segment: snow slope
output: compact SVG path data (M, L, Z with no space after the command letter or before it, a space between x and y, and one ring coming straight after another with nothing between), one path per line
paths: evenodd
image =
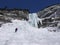
M47 28L39 28L39 29L31 26L27 21L16 20L12 20L13 23L9 23L3 24L1 28L0 29L0 45L60 45L60 32L49 32ZM15 28L18 28L18 30L15 34Z

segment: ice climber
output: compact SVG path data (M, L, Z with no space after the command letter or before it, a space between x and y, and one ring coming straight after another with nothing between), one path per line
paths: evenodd
M17 32L18 28L17 29L16 27L15 32Z

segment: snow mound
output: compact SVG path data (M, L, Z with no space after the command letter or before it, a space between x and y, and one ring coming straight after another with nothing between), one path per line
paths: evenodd
M55 32L49 32L47 28L39 28L39 29L31 26L27 21L17 20L12 20L12 23L9 23L3 24L1 28L0 29L0 45L60 45L60 33L58 32L59 33ZM15 28L18 28L18 31L16 32L15 33Z

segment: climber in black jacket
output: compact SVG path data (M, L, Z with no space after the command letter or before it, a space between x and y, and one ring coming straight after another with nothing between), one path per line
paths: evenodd
M16 27L15 32L17 32L18 28L17 29Z

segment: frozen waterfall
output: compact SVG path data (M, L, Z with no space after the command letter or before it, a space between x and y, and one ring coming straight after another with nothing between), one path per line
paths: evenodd
M31 13L33 14L29 14L29 21L30 25L34 26L32 27L37 27L38 29L38 23L40 22L42 26L42 19L38 18L38 15L35 13Z

